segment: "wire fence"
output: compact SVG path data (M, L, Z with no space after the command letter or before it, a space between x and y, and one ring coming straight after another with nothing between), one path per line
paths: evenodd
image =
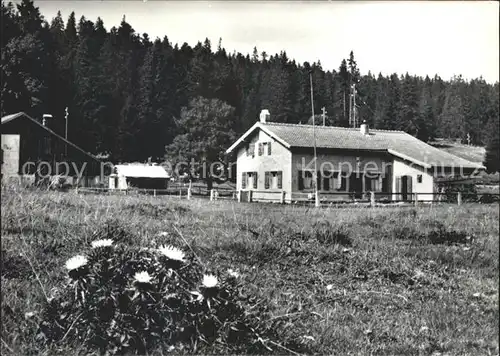
M307 192L293 192L292 194L279 190L237 190L229 188L217 188L209 190L205 187L188 187L179 186L163 189L144 189L140 188L116 189L89 187L75 189L80 194L132 195L168 196L183 199L205 199L214 201L219 200L226 200L242 202L261 202L288 203L304 205L316 204L315 193ZM429 203L450 203L454 204L473 203L500 203L500 193L428 192L406 193L367 192L363 193L353 192L320 192L318 196L319 204L327 206L358 205L378 206L389 205L415 205Z

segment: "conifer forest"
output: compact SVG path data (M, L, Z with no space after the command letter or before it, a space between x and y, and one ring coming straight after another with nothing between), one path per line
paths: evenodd
M1 87L2 115L23 111L36 118L45 113L53 114L56 132L65 133L65 109L68 108L68 139L93 154L107 154L113 161L161 161L170 156L219 157L232 142L256 122L262 109L270 110L272 121L299 124L311 123L310 73L312 73L316 123L322 124L321 107L327 109L326 125L349 127L350 106L348 100L351 84L357 84L357 117L367 122L372 128L405 131L425 141L437 138L449 138L487 147L486 163L490 170L498 170L499 116L499 83L488 83L483 78L465 79L459 76L446 80L431 72L425 77L402 73L387 75L368 72L362 75L356 61L355 52L348 53L335 70L325 70L319 61L299 63L289 58L286 52L266 53L255 47L251 55L226 51L222 38L216 43L201 39L195 46L171 43L167 37L154 39L145 34L136 33L124 16L118 27L107 28L101 19L78 18L74 12L67 18L44 18L32 0L24 0L16 5L2 0Z

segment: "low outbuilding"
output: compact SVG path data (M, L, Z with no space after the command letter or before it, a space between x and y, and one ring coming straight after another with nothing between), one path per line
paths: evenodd
M135 163L133 164L123 164L115 165L112 173L109 177L109 189L128 189L132 188L147 189L167 189L170 176L164 168L154 163L150 164L139 164Z

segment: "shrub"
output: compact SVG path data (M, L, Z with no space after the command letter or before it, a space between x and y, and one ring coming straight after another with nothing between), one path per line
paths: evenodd
M480 196L478 200L481 204L491 204L499 201L498 196L492 195L494 194L485 193Z
M268 349L262 337L272 334L259 321L243 308L245 301L238 289L237 275L232 271L224 276L203 275L202 268L192 256L187 256L180 250L173 247L154 249L135 249L129 246L117 245L111 240L93 241L94 248L86 256L77 256L67 261L68 277L58 296L51 299L45 307L39 329L39 339L48 343L61 342L79 342L102 353L113 354L145 354L159 347L178 351L197 352L224 345L226 351L263 354Z
M13 255L2 249L1 251L0 260L1 266L0 271L2 278L18 278L22 276L30 276L32 272L27 261L23 257L19 256Z
M324 244L339 244L345 246L351 246L352 242L347 229L342 227L334 227L329 221L323 220L314 223L312 227L312 235L319 243Z
M464 244L472 242L473 238L463 231L449 230L442 226L441 226L436 229L431 230L427 235L427 239L429 243L436 244Z

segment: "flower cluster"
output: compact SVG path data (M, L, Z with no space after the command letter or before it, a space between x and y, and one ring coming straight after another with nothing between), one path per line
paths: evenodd
M235 353L245 353L248 344L260 345L259 337L267 331L259 330L258 319L244 309L247 297L237 291L240 274L230 268L225 275L209 272L185 251L177 247L166 244L146 249L116 242L110 238L92 241L88 253L74 256L66 261L65 266L70 278L68 283L60 288L60 293L49 300L42 314L41 332L44 340L55 341L63 339L68 342L83 341L90 348L100 347L102 352L112 354L147 353L161 343L172 345L174 351L185 352L187 345L204 345L208 354L212 345L218 345L221 339ZM189 351L199 353L204 351L198 348ZM266 347L257 346L256 350L264 351Z

